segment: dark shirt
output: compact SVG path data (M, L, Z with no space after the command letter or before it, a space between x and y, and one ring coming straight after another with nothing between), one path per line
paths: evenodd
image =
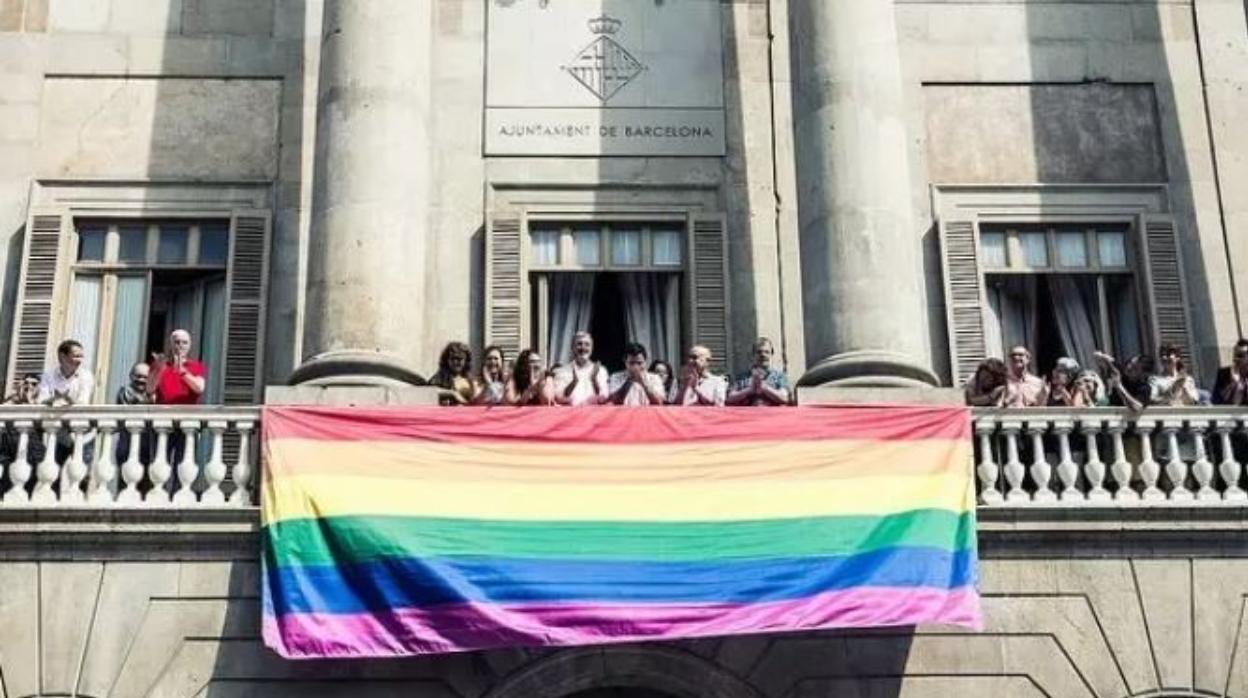
M1145 406L1149 404L1151 399L1151 389L1147 379L1134 382L1124 376L1121 380L1123 387L1128 394ZM1111 391L1109 399L1109 405L1117 407L1125 407L1127 406L1117 391Z
M1248 390L1242 391L1238 403L1233 403L1226 401L1223 395L1232 383L1232 378L1231 367L1222 367L1217 372L1212 392L1212 402L1215 404L1222 404L1243 405L1248 404Z
M130 385L125 385L118 389L115 399L115 404L122 405L142 405L151 404L152 400L150 396L145 392L136 390Z

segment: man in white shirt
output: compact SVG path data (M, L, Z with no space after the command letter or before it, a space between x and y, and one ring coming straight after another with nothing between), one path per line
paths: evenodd
M612 404L631 406L664 405L666 399L663 382L658 376L646 370L647 364L647 354L644 346L636 342L625 345L625 370L611 375L609 400Z
M672 404L684 406L724 406L727 393L727 379L723 376L714 375L710 370L712 354L708 347L697 345L690 349L687 359L680 376L680 383L673 388Z
M62 407L87 404L91 402L94 385L94 380L90 371L82 366L85 359L85 351L78 341L68 338L59 344L57 350L58 366L48 369L42 374L39 387L38 402L46 406Z
M592 360L593 346L592 336L587 332L582 331L575 334L572 341L572 363L558 369L555 376L555 400L557 404L571 406L598 405L608 401L608 375L606 369L598 362Z

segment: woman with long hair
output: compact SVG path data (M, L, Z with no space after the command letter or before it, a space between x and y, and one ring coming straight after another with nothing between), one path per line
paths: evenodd
M446 404L463 405L471 403L477 392L476 384L472 376L471 367L472 360L471 349L464 342L452 341L446 345L440 356L438 370L430 380L430 385L444 389L441 397Z
M662 382L665 400L670 401L673 395L672 389L675 378L674 372L672 367L667 361L660 359L655 359L649 367L649 371L659 377Z
M967 382L965 388L965 399L967 404L971 406L992 407L1003 407L1007 387L1008 371L1004 361L998 358L988 358L980 363L972 377Z
M472 404L485 405L493 405L504 404L506 400L506 391L507 377L505 373L505 356L502 348L496 345L490 345L484 349L478 383L478 390Z
M531 349L525 349L517 356L505 393L507 403L518 406L531 405L549 405L554 403L554 390L550 374L546 369L541 355Z

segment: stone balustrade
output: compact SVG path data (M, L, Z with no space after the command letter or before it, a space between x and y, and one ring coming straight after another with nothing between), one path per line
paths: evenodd
M1104 507L1166 505L1205 506L1248 506L1245 466L1248 462L1248 410L1186 408L1147 410L1138 414L1119 409L975 409L974 414L975 470L979 503L986 507ZM95 508L225 508L254 506L260 408L80 407L73 410L0 406L0 508L67 506Z
M255 505L256 435L260 420L260 408L95 407L60 409L0 406L0 508L67 506L101 508L149 507L185 508L200 507L247 507Z
M1169 505L1200 506L1248 506L1244 468L1248 455L1248 410L1208 408L1149 409L1137 414L1121 409L978 409L974 411L975 453L979 503L987 507L1062 506L1100 507Z

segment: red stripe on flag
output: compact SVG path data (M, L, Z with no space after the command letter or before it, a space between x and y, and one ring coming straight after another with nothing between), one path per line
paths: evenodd
M453 407L339 408L292 406L264 407L263 429L267 439L296 438L335 441L373 441L506 442L510 441L608 444L682 442L731 442L846 439L898 441L971 438L970 410L960 406L854 406L770 408L595 407L587 408L525 407Z

